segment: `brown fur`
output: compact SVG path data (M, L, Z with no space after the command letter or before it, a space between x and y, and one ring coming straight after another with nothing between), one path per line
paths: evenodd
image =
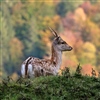
M58 34L53 30L51 30L51 27L50 29L55 36L55 37L52 44L52 52L51 59L42 59L31 57L25 60L23 64L25 65L25 76L28 76L28 73L33 74L32 73L32 71L34 75L32 76L36 77L50 75L57 75L59 69L62 61L62 52L65 51L71 51L72 49L72 47L67 44L64 40L63 41L59 35L58 37ZM29 71L29 73L26 72L28 72L28 65L31 64L32 68L32 69L31 73Z

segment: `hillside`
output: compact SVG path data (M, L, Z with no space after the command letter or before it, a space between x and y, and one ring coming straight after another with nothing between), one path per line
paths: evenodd
M95 69L95 70L100 72L100 0L0 0L0 7L1 7L0 11L1 25L0 24L1 42L2 48L0 48L0 62L1 60L0 67L0 77L4 77L8 75L15 74L19 75L20 73L20 67L23 61L29 57L30 56L31 56L43 59L46 58L50 58L51 54L51 47L54 36L50 31L48 27L48 26L54 29L61 37L61 38L74 48L71 52L65 52L62 57L63 59L62 66L60 67L65 68L63 67L68 66L70 67L73 72L76 67L75 67L78 63L82 64L84 76L86 74L90 74L91 72L91 68ZM17 2L12 2L12 1L16 1ZM36 2L39 1L41 2Z
M62 76L52 76L40 77L33 79L27 79L27 80L20 78L15 82L13 80L9 79L9 76L5 81L4 79L1 85L0 83L0 100L100 100L100 78L97 78L93 76L92 77L88 76L82 76L81 74L77 73L73 74L75 75L70 75L70 74L67 69L66 73L65 71Z

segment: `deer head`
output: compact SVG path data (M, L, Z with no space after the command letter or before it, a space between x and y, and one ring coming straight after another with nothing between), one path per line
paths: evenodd
M67 44L57 33L57 32L53 30L53 29L49 27L50 31L54 34L55 37L53 41L53 44L52 44L54 48L58 49L57 50L62 52L63 51L71 51L72 49L72 47Z

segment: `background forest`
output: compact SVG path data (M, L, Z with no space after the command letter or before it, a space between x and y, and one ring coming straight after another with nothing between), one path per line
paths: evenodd
M54 38L52 34L49 30L47 26L49 26L56 30L63 39L74 48L71 52L66 52L63 54L63 58L61 70L62 69L66 68L64 67L69 67L72 73L76 68L78 63L80 63L82 67L82 73L90 75L91 73L92 68L99 72L100 70L100 0L0 0L0 32L1 36L0 37L0 45L1 43L0 50L0 77L4 77L8 75L12 75L12 77L17 78L18 75L20 75L20 68L21 64L27 57L32 56L42 58L50 58L51 52L51 43L53 39Z

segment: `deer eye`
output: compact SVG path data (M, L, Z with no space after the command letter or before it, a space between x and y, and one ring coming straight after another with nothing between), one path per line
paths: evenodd
M67 42L61 42L61 44L65 44Z

